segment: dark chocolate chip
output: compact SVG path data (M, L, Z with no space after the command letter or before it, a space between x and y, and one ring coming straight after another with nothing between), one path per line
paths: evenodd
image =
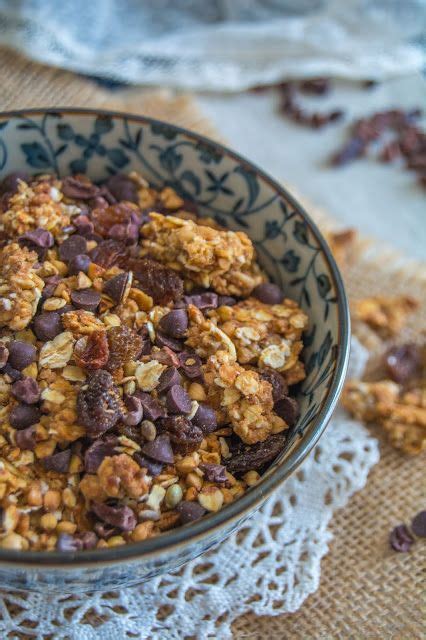
M196 521L203 517L206 511L198 502L188 501L182 501L177 505L175 509L180 515L180 520L183 525Z
M227 481L226 471L226 467L222 465L218 464L208 463L202 463L198 466L204 474L205 479L209 482L218 483L223 483Z
M387 371L392 380L400 384L405 384L417 376L420 372L422 360L421 354L421 350L418 345L412 344L397 346L390 348L385 355L385 363Z
M171 464L174 462L174 458L173 451L171 445L169 436L166 434L160 434L154 441L148 442L142 447L142 453L151 458L157 461L162 462L167 464Z
M286 396L274 404L274 409L275 413L279 416L285 421L288 426L293 426L297 420L300 412L299 407L297 401L289 396Z
M128 201L138 204L138 199L137 186L134 181L124 174L115 174L109 178L105 183L105 185L111 194L115 197L118 202L123 201Z
M260 284L253 290L252 295L257 299L263 303L272 305L281 303L284 297L284 295L280 287L273 283L265 282Z
M192 407L192 403L190 398L188 394L182 386L176 384L169 389L166 396L166 407L170 413L179 414L186 414L190 413Z
M41 415L40 410L33 405L17 404L12 409L9 416L9 422L11 426L17 429L24 429L30 426L39 422Z
M151 421L155 421L159 418L164 417L166 414L165 410L161 404L156 400L148 393L140 391L137 391L134 395L140 399L142 406L143 410L143 414L145 418Z
M392 531L390 535L389 540L392 549L398 552L407 552L412 548L410 547L414 544L414 540L405 524L402 524L395 527Z
M54 238L52 234L48 231L39 227L38 229L32 231L28 231L23 234L19 239L20 240L25 241L26 245L33 245L37 247L44 248L51 248L54 243Z
M181 352L183 348L183 344L178 340L165 335L159 331L157 331L155 340L157 345L160 347L166 347L170 348L173 352Z
M65 239L59 247L59 256L61 260L67 262L76 256L87 252L87 243L86 238L77 234L75 234L66 239Z
M105 503L93 502L91 508L95 515L106 523L123 531L130 531L134 529L137 523L136 517L132 509L127 506L110 506Z
M99 292L92 288L87 288L89 289L75 290L71 292L71 300L73 304L76 308L94 312L97 308L101 300L101 296Z
M15 382L14 383L11 388L11 392L18 401L29 405L37 403L40 398L40 389L35 379L27 377L22 379Z
M204 434L211 433L217 429L217 420L216 413L213 408L206 404L200 403L198 408L196 412L191 421L195 425L201 429Z
M68 266L68 271L69 275L76 275L80 272L87 273L89 267L91 263L89 256L85 254L79 254L70 259Z
M13 381L15 381L21 379L22 375L20 371L14 368L8 363L4 366L2 373L7 376Z
M55 453L42 459L41 462L45 470L50 471L54 471L60 473L65 473L68 471L71 458L71 449L66 449L66 450Z
M32 425L24 429L17 430L15 434L15 441L17 446L22 450L34 450L36 443L36 425Z
M201 370L202 362L200 357L196 353L185 351L179 354L179 359L180 367L188 378L192 379L197 378L201 376Z
M162 471L164 464L149 458L137 452L134 454L134 458L141 468L146 468L149 474L154 477L158 476Z
M108 237L115 240L121 241L128 245L135 243L139 237L139 227L137 224L130 222L112 225L108 232Z
M86 180L81 180L72 176L68 176L62 180L62 192L66 197L78 200L88 200L96 196L100 190L98 186Z
M8 360L9 355L9 351L7 347L2 343L0 343L0 369L4 368Z
M423 510L416 515L413 519L411 525L412 530L416 536L421 537L426 537L426 510Z
M182 379L178 371L175 367L169 367L168 369L164 370L160 376L158 385L157 385L156 389L158 393L162 393L169 390L173 386L181 384Z
M36 347L29 343L17 340L15 340L8 343L9 354L8 363L15 369L20 371L25 368L36 360L37 352Z
M114 437L108 437L103 440L99 439L94 441L85 452L84 457L84 465L86 473L96 473L97 470L105 457L112 456L116 453L116 448L120 443L118 439Z
M124 297L126 290L128 286L129 278L131 277L129 273L123 272L113 277L105 282L103 290L116 304L120 304Z
M213 292L206 292L204 293L184 296L183 300L186 305L192 304L201 310L215 309L218 305L218 295Z
M259 371L259 373L262 379L270 383L272 387L272 395L274 403L275 403L287 396L288 390L288 386L285 380L281 374L276 371L272 369L263 369Z
M52 311L50 312L43 312L34 319L33 326L34 332L38 339L44 342L52 340L60 333L63 331L60 313Z
M28 183L30 179L29 173L18 171L6 175L0 183L0 194L8 193L13 194L18 191L19 182L22 181Z
M159 323L160 330L168 336L174 338L180 338L184 336L188 328L188 316L185 309L175 309L163 316Z
M134 396L127 396L123 399L128 412L124 415L123 420L124 424L129 426L133 426L137 425L142 421L143 415L143 408L141 400L137 396L133 395Z
M58 283L62 280L61 276L57 275L49 277L45 279L45 285L42 291L42 295L41 296L43 300L53 296L53 295Z
M234 306L237 302L237 300L233 297L225 295L220 295L222 296L218 296L218 307L223 306Z
M77 231L80 236L86 236L94 232L94 227L93 223L88 216L84 215L79 215L73 219L73 224Z

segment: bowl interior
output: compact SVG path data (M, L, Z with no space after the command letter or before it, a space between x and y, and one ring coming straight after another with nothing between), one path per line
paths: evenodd
M94 180L101 180L116 172L138 171L155 187L170 185L185 198L195 202L201 215L212 217L223 226L246 232L255 244L259 261L272 280L281 285L287 296L297 301L310 318L309 328L304 338L305 346L303 354L307 376L297 392L302 414L288 441L286 450L266 474L263 483L280 467L282 477L289 473L312 447L324 428L339 393L347 363L349 331L347 305L339 273L325 242L308 216L286 191L253 165L231 151L198 135L158 121L126 115L63 109L49 112L36 110L0 116L0 175L22 169L30 173L56 173L62 175L85 173ZM282 471L283 461L287 461L286 470Z

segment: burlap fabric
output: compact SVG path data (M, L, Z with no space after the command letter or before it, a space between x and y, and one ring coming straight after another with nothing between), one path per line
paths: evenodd
M406 522L425 505L425 457L411 458L395 451L377 434L381 441L381 460L371 473L366 487L354 497L345 508L336 513L332 525L334 539L323 562L320 587L295 614L272 617L243 616L234 623L233 630L236 639L262 640L268 638L287 640L351 639L356 640L415 640L426 638L425 612L422 602L425 565L425 546L417 543L410 554L398 554L390 550L387 541L390 530L399 522ZM139 89L107 90L92 81L63 71L34 64L11 52L0 49L1 88L0 105L2 110L27 107L50 106L85 106L110 108L148 115L167 120L217 138L218 134L198 110L192 99L184 96L174 96L166 91L154 92ZM424 267L403 259L392 250L384 251L371 241L360 240L357 244L351 265L343 271L349 298L378 294L410 293L422 300L422 306L410 321L406 335L419 341L426 327L426 275ZM324 229L335 227L326 214L307 203L308 210Z

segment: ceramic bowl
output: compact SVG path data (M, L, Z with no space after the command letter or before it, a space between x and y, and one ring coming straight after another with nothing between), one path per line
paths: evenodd
M0 587L42 591L77 592L100 589L109 590L138 583L177 567L222 541L259 507L272 491L292 473L311 450L325 429L342 388L349 352L349 318L346 296L340 275L326 242L306 212L284 188L247 160L221 145L190 131L148 118L116 113L62 108L49 110L32 110L0 114L0 175L19 170L31 173L55 173L61 176L74 173L85 173L96 182L116 172L139 171L156 187L169 184L184 197L195 201L201 214L213 217L223 226L246 232L254 243L261 264L273 281L282 286L286 294L298 302L310 318L303 355L307 376L298 393L302 416L289 435L285 449L264 475L259 483L235 502L193 524L173 530L151 539L123 547L82 552L30 552L0 550Z

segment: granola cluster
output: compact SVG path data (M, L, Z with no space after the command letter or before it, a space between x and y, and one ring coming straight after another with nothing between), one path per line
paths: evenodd
M139 174L113 176L100 186L81 176L63 178L10 175L0 185L0 229L3 241L0 251L0 498L1 510L0 547L9 549L78 550L116 546L145 539L218 510L242 495L283 448L287 429L297 421L298 406L288 389L306 376L300 357L308 317L275 285L266 281L256 262L254 248L246 234L219 229L213 221L201 219L193 203L185 202L170 186L156 192Z

